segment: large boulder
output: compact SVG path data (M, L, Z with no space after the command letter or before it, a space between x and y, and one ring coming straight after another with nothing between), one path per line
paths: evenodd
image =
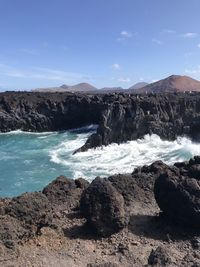
M200 227L200 181L190 177L186 175L190 173L191 168L191 164L189 164L184 168L186 177L181 174L179 169L174 167L173 168L169 168L156 179L154 190L155 198L160 208L164 215L166 215L170 219L180 224L185 225L189 225L193 227Z
M87 220L88 224L92 227L95 233L102 236L108 236L120 230L126 226L127 220L125 213L124 206L124 201L123 197L112 185L107 179L102 179L97 177L83 193L81 199L80 206L80 210Z

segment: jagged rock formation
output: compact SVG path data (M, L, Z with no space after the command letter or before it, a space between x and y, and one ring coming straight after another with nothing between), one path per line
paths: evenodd
M200 156L196 157L188 162L181 163L177 163L174 167L168 168L163 169L161 173L155 183L155 187L154 189L156 201L166 217L169 219L182 225L186 224L190 226L199 228L200 224L200 184L199 180L200 176Z
M119 143L130 140L141 138L145 135L154 133L164 139L173 140L182 135L187 135L195 139L199 139L200 121L200 93L186 94L171 94L153 95L153 94L142 96L124 94L120 93L100 95L86 95L67 93L0 93L0 131L4 132L19 129L26 131L38 131L36 132L46 131L65 130L80 127L91 124L98 124L97 132L90 137L85 144L79 151L84 151L91 148L103 145L107 145L113 142Z
M120 175L114 175L103 180L98 178L89 185L84 179L72 180L61 176L45 187L42 192L29 193L13 198L0 199L0 259L1 265L6 267L11 266L69 266L75 267L96 266L123 266L128 267L157 266L192 267L200 265L199 255L200 251L199 238L199 229L192 226L199 224L199 194L198 177L200 162L200 157L196 157L188 162L177 163L173 166L168 166L160 161L155 162L149 166L145 166L135 169L132 174ZM98 238L91 229L91 224L86 224L86 219L95 225L96 230L111 235L103 238ZM117 230L115 226L125 218L129 218L129 225L123 224ZM158 208L154 198L154 190L156 199L165 216L160 216ZM182 223L191 219L190 227L184 227ZM169 180L164 179L168 174L172 175ZM86 218L82 218L82 213Z

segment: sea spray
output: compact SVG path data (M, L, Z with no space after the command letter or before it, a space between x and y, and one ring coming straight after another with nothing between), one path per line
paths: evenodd
M185 137L180 137L174 141L162 141L158 135L147 135L143 138L118 145L114 144L104 147L95 149L91 149L86 152L80 153L73 155L73 151L83 145L91 133L96 129L92 127L81 129L77 129L72 131L44 133L27 133L19 131L5 134L0 134L0 169L1 173L0 180L0 196L13 196L28 191L40 190L53 179L62 174L71 178L83 177L91 181L97 176L105 177L117 173L132 172L135 167L150 164L157 160L162 160L169 164L179 161L187 160L195 155L200 155L200 143L195 143Z

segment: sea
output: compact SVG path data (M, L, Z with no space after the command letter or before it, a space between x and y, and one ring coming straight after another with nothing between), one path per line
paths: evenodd
M158 135L146 135L144 138L120 144L113 144L95 149L91 149L86 152L82 152L73 154L74 151L82 146L90 135L97 129L96 125L89 126L69 131L57 132L49 132L37 133L23 132L19 130L7 133L0 133L0 197L10 197L19 195L26 192L42 190L45 186L58 176L63 175L69 178L75 179L81 177L91 181L97 176L104 177L119 173L131 173L136 167L150 164L157 160L161 160L169 165L179 161L185 161L196 155L200 155L200 143L196 143L185 137L180 137L173 141L163 141Z

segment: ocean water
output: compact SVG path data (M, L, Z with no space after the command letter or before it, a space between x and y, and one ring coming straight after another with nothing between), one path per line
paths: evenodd
M51 181L59 175L64 175L70 178L77 178L82 177L90 181L97 176L105 177L117 173L132 172L135 167L150 164L156 160L162 160L169 164L179 161L187 160L196 155L200 155L200 143L194 143L190 140L184 137L179 138L173 142L161 140L157 135L146 135L144 138L118 145L112 144L106 147L94 149L73 155L73 151L82 146L85 142L90 134L95 130L96 126L90 126L85 128L77 129L73 131L40 133L29 133L18 131L0 134L0 197L11 196L15 196L24 192L40 190Z

